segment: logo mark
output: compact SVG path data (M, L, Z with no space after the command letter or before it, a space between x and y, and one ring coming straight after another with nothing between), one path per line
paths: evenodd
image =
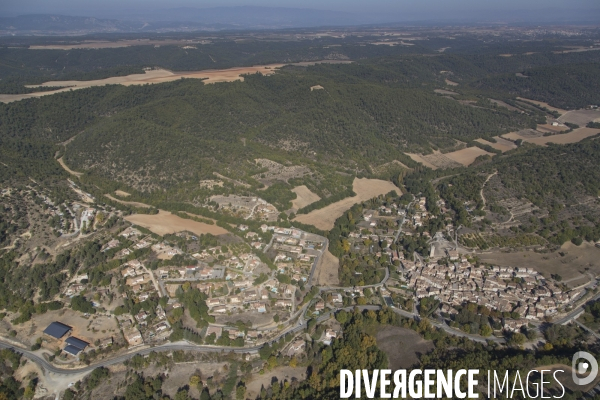
M575 384L582 386L584 386L594 381L594 380L598 374L598 364L594 356L589 353L582 351L578 351L580 352L575 353L572 359L572 378ZM589 371L589 375L584 378L580 378L576 375L578 374L582 375ZM589 369L591 365L591 371Z

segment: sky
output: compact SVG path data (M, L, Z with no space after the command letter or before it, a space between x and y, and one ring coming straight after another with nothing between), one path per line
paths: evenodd
M6 17L26 14L43 13L114 18L133 15L141 11L153 11L167 8L188 7L202 8L217 7L229 7L249 5L254 6L304 8L323 10L342 11L360 15L379 15L431 19L464 15L479 16L487 16L492 19L497 18L518 17L521 12L555 15L557 19L574 15L595 17L600 10L600 0L300 0L145 0L0 0L0 16Z

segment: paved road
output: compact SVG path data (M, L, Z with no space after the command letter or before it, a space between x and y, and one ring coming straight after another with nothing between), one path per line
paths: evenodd
M600 294L597 294L597 295L586 301L581 305L573 310L568 314L562 318L558 320L553 322L553 324L559 324L563 325L571 321L579 316L580 314L584 309L584 305L589 302L591 301L595 301L600 299ZM591 286L597 284L595 280L591 282L586 286Z

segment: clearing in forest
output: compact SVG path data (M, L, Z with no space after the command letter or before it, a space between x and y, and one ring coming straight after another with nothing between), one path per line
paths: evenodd
M396 193L401 194L400 189L390 182L382 180L362 178L362 179L355 178L353 184L353 190L356 194L355 196L343 199L327 206L321 209L311 211L310 213L297 216L294 220L303 223L312 225L323 230L329 230L333 228L336 219L340 217L347 210L357 203L362 202L382 194L386 194L392 191L396 191Z
M151 208L151 206L147 204L139 202L125 201L116 198L109 194L105 194L105 198L106 197L110 199L121 204L128 205L136 207L145 208Z
M476 141L485 145L488 145L493 148L500 151L504 152L517 148L516 144L513 142L509 140L504 139L498 136L496 136L492 138L496 140L496 142L495 143L488 141L484 139L476 139Z
M463 165L463 166L467 166L473 163L478 156L485 155L494 155L486 151L475 146L472 147L469 147L449 153L444 154L446 157Z
M170 234L183 231L188 231L199 235L209 233L215 235L227 234L228 231L216 225L211 225L199 222L189 219L185 219L164 210L159 210L159 213L154 215L144 214L135 214L124 217L128 221L146 228L159 235Z
M525 101L536 105L540 107L544 107L551 111L555 111L559 113L560 114L564 114L568 112L566 110L555 107L552 106L547 103L535 100L527 99L528 98L517 97L517 99Z
M296 193L297 197L292 202L292 209L297 210L315 202L321 199L319 196L311 191L306 185L302 185L296 187L292 189L292 192Z
M313 278L312 284L323 286L335 286L339 285L339 276L338 272L339 268L339 259L332 254L327 250L320 259L319 263L316 268Z
M594 136L600 133L600 129L588 128L578 128L569 133L557 134L550 136L544 136L540 135L536 137L527 135L522 132L512 132L502 136L512 140L520 139L524 141L542 146L546 146L548 143L563 144L575 143L589 137Z

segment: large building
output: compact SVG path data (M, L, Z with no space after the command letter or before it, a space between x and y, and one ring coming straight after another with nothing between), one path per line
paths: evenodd
M56 339L60 339L62 338L69 333L72 329L71 327L56 321L50 324L43 332L43 333L52 337Z

